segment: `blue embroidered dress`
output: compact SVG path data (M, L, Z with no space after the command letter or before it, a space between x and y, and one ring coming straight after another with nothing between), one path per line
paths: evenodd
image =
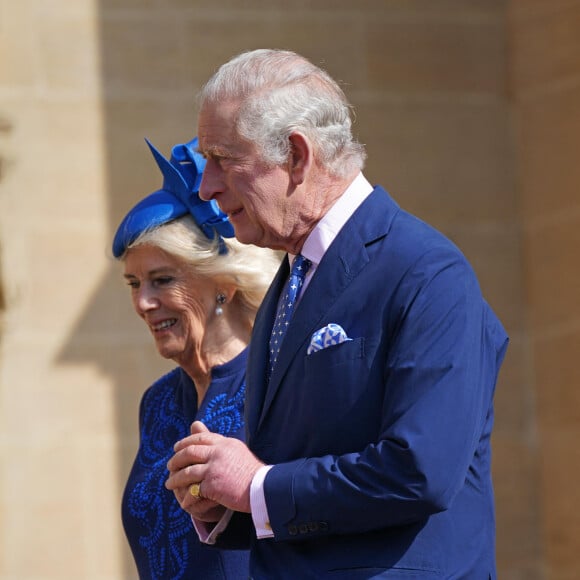
M243 411L247 349L231 361L213 369L211 383L199 410L197 410L197 394L191 378L179 366L157 381L144 393L140 408L140 446L125 488L122 504L123 525L136 563L140 578L144 580L195 579L248 579L248 552L240 550L220 550L200 543L189 515L181 509L173 493L164 487L168 474L166 463L172 455L175 442L188 435L191 423L200 419L211 431L240 439L244 438Z

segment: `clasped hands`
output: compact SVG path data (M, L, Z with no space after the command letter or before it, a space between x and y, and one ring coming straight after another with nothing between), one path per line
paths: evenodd
M264 464L257 459L242 441L210 432L203 423L196 421L191 425L191 435L177 442L174 447L174 454L167 465L170 474L164 486L173 492L181 507L197 520L210 523L219 521L227 509L250 513L250 485L255 474ZM193 483L199 483L199 497L194 497L189 490Z

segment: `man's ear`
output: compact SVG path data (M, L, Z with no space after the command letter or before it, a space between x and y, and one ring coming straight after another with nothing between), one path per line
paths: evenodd
M291 134L289 138L291 146L291 151L289 163L289 171L290 177L294 185L299 185L304 182L313 162L313 153L311 144L308 138L297 132Z

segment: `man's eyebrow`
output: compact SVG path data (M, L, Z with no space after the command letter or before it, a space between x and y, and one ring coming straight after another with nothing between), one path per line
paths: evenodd
M222 157L227 156L231 156L231 152L228 148L221 145L209 145L203 149L198 146L198 152L206 157L211 156L217 156Z

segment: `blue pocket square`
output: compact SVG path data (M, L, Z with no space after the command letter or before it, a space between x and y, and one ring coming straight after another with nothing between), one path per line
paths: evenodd
M307 350L307 356L312 353L343 342L353 340L347 336L343 328L339 324L331 323L312 334L310 345Z

